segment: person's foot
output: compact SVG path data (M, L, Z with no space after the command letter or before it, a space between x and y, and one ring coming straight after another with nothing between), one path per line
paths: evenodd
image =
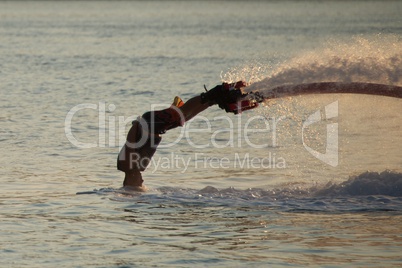
M246 94L242 92L242 88L248 85L243 81L239 81L235 83L224 83L215 87L210 90L206 92L201 94L201 99L202 103L207 103L210 105L218 104L220 108L224 109L225 106L229 103L235 103L241 97Z
M239 82L228 84L229 83L224 83L215 87L207 92L201 94L201 103L207 103L210 105L218 104L220 108L225 110L226 112L231 113L237 114L243 111L253 109L258 107L259 103L263 102L264 98L261 94L257 92L253 92L247 93L243 92L243 88L248 85L243 81L237 81Z

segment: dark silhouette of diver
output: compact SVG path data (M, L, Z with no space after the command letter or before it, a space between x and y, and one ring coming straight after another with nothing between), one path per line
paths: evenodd
M143 190L143 181L141 172L145 170L162 139L162 134L171 129L184 125L184 123L209 107L216 104L227 112L236 113L257 107L260 100L246 98L250 94L242 92L247 83L241 81L234 83L225 83L218 85L212 89L192 98L185 103L180 98L176 96L173 103L169 108L162 110L146 112L136 120L132 122L132 126L128 133L126 142L119 154L117 162L117 169L124 172L125 176L123 184L124 187L131 187L138 190Z

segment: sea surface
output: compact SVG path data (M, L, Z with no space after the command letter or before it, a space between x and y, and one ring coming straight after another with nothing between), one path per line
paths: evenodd
M123 174L116 169L116 159L130 126L130 122L146 111L168 107L175 96L181 96L185 101L218 84L242 79L251 84L250 89L266 92L277 85L327 81L344 82L368 82L402 86L402 1L90 1L0 1L0 146L0 267L337 267L397 267L402 265L402 100L397 98L348 94L294 96L268 100L257 108L238 115L228 114L214 105L181 127L167 132L144 176L147 192L138 192L122 188Z

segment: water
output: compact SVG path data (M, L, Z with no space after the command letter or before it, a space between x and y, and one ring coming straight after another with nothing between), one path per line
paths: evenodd
M291 97L270 101L261 107L238 116L224 114L218 107L212 107L187 124L166 134L154 160L143 176L149 191L142 193L121 189L122 175L115 167L119 146L124 140L131 119L150 109L168 105L175 94L187 99L224 80L244 79L262 91L281 84L326 81L358 81L401 85L401 3L396 1L286 2L43 2L9 2L0 2L1 147L1 233L0 263L2 267L139 267L156 266L189 267L220 266L224 267L315 266L393 267L401 264L402 232L401 220L402 210L401 100L387 97L344 95ZM332 166L313 156L306 148L324 154L327 144L327 128L331 124L337 124L338 135L328 136L330 140L337 139L337 166ZM337 116L303 128L310 115L336 102ZM66 118L69 111L81 104L85 108L77 111L71 119L71 138L66 137Z

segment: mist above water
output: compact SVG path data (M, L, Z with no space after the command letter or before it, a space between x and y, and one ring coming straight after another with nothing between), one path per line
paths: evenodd
M357 36L353 38L348 42L336 40L328 40L321 49L310 51L305 51L301 53L296 57L284 60L279 60L279 63L262 63L259 61L253 61L231 69L221 75L223 81L231 81L244 80L251 84L246 91L261 90L267 90L278 86L320 82L356 82L377 83L391 85L402 85L402 41L400 37L379 35L370 38Z

